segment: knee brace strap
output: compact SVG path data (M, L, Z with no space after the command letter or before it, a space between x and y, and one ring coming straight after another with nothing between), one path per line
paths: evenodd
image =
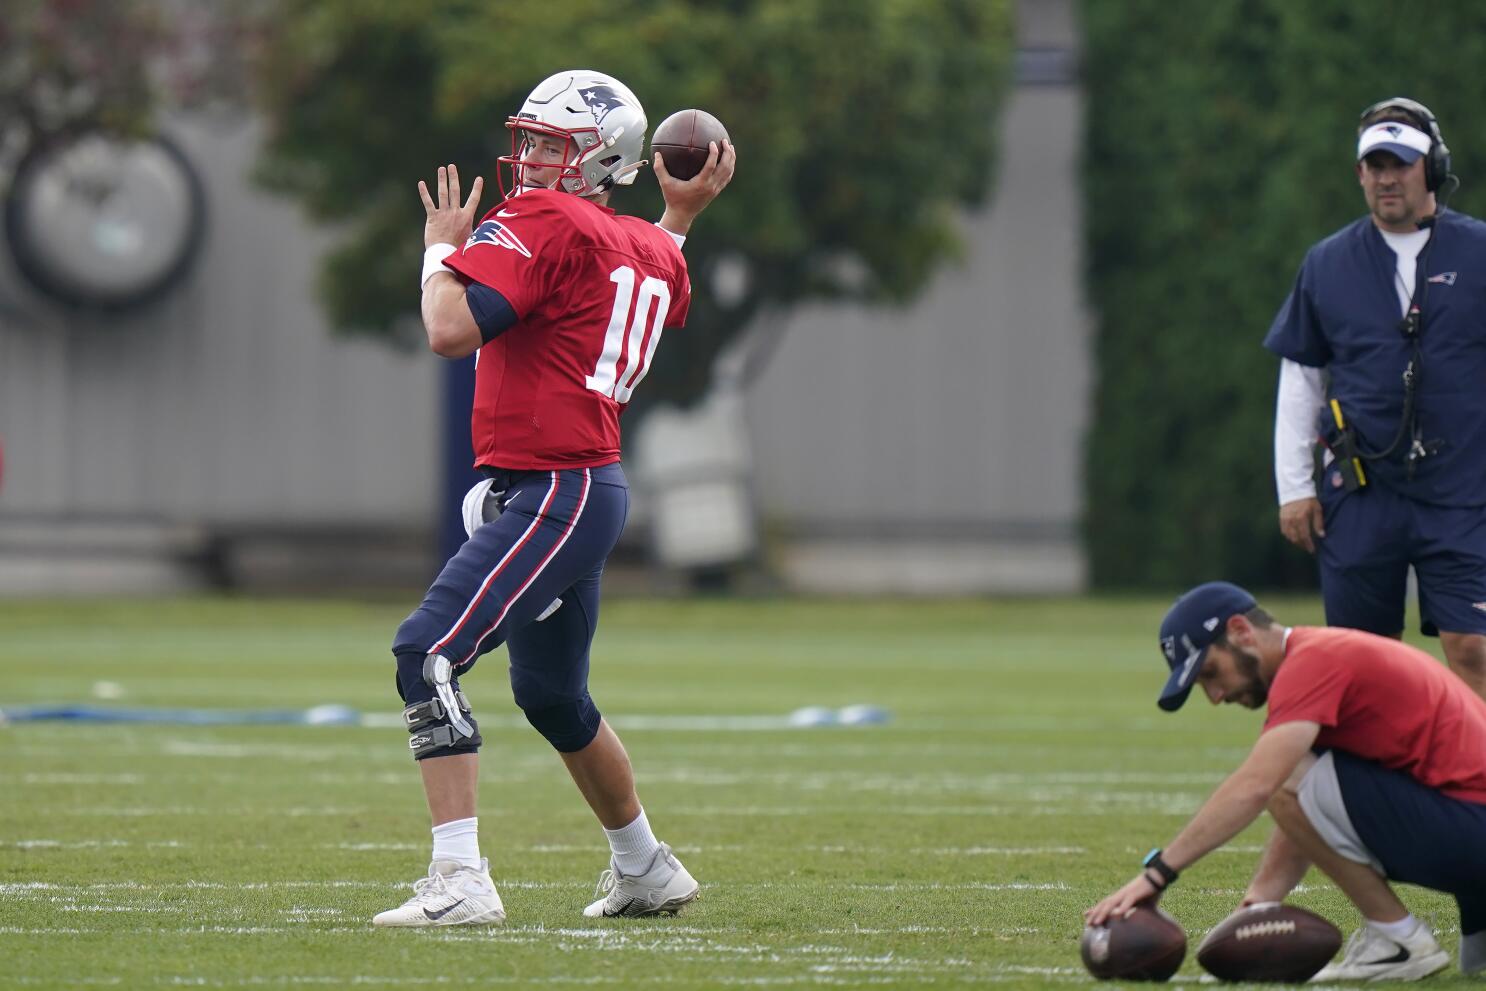
M537 709L525 709L524 713L529 723L542 734L555 749L562 753L572 753L581 750L591 743L597 734L602 717L586 693L581 699Z
M402 711L406 726L410 733L437 722L447 722L447 711L441 699L435 698L408 706ZM471 712L471 708L463 692L456 690L453 694L461 713L466 716Z
M451 719L451 712L438 697L406 707L403 712L404 721L411 735L409 746L416 760L459 753L476 753L482 741L467 699L461 691L451 692L462 716L457 722ZM457 728L460 722L470 727L470 733L464 734Z
M415 760L476 752L483 741L477 730L472 737L461 737L448 724L443 724L415 732L410 738L410 750Z

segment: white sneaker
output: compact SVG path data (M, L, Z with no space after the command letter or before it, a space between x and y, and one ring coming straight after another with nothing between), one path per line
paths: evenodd
M488 860L482 860L478 869L464 866L452 861L436 861L430 865L428 876L415 882L413 896L401 906L375 915L373 925L387 927L424 927L466 924L503 924L505 920L503 905L488 871Z
M1408 980L1422 979L1446 967L1450 960L1449 954L1438 945L1428 927L1421 920L1410 935L1399 941L1391 938L1364 922L1348 941L1342 959L1324 968L1310 979L1314 982Z
M584 908L585 917L645 916L676 913L682 906L698 897L699 885L674 855L667 844L662 844L644 873L628 876L621 874L611 861L611 867L600 875L596 893L603 897Z

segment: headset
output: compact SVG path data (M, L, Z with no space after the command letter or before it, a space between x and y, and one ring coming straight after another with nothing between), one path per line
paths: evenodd
M1434 192L1441 188L1452 175L1450 151L1444 140L1435 115L1423 104L1408 98L1394 97L1377 102L1366 108L1360 116L1358 134L1373 124L1390 118L1386 116L1389 112L1401 115L1407 118L1402 122L1418 126L1430 135L1431 143L1425 166L1425 179L1427 191Z

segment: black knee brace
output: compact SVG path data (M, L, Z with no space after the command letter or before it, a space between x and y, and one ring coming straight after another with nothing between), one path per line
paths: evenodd
M528 721L560 753L573 753L583 749L596 737L602 717L586 693L580 699L542 708L529 708L523 710Z
M452 723L443 702L437 697L408 706L402 711L406 726L411 735L409 746L415 760L465 753L476 753L482 741L466 697L462 692L456 691L454 695L460 710L460 714L472 730L470 735L463 735Z

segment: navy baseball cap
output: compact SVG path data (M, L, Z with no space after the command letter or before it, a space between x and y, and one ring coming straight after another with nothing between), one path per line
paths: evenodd
M1231 583L1218 581L1199 585L1182 595L1169 609L1160 627L1160 644L1163 655L1172 672L1157 702L1165 711L1176 711L1184 704L1200 672L1208 647L1224 633L1228 619L1235 615L1246 613L1256 606L1256 601L1247 591Z
M1357 160L1361 160L1374 151L1386 151L1392 153L1406 164L1411 164L1428 152L1433 141L1430 136L1416 128L1404 123L1393 121L1382 121L1366 128L1358 135Z

